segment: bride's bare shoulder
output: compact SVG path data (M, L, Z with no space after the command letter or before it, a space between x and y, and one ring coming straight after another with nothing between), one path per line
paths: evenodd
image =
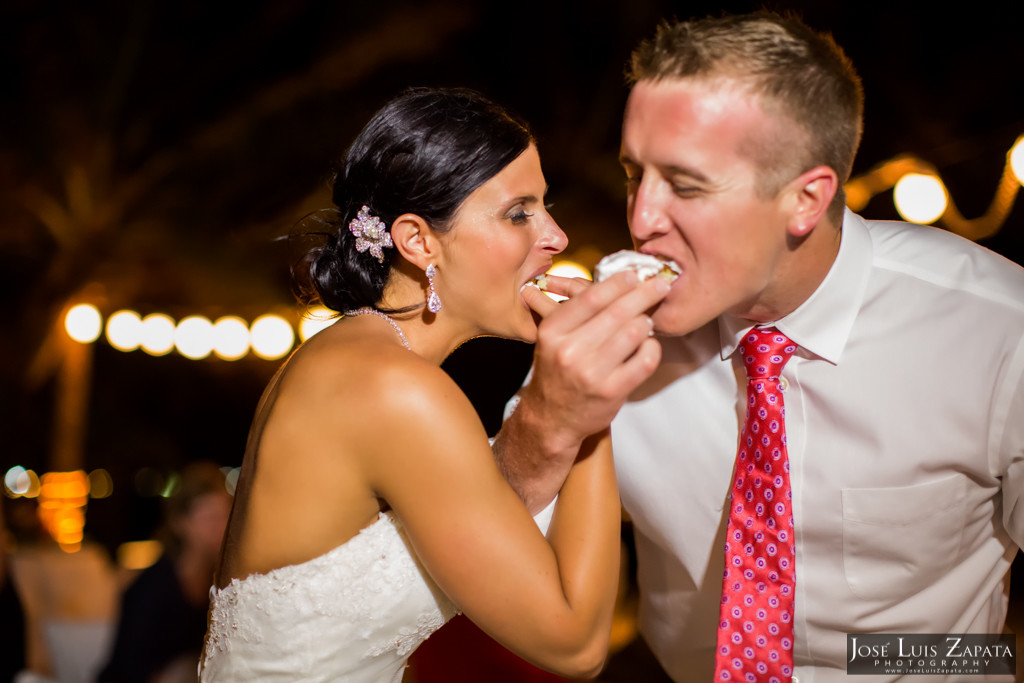
M344 409L349 417L381 414L408 415L409 411L428 410L438 402L445 403L449 397L466 400L457 386L443 370L397 344L388 338L349 334L329 328L307 341L288 361L281 377L281 399L301 403L305 408L317 412Z

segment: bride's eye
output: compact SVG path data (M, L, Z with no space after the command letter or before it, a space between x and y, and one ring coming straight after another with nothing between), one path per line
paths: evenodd
M514 225L522 225L526 223L529 218L533 216L533 213L528 213L524 210L520 209L509 216L509 218Z

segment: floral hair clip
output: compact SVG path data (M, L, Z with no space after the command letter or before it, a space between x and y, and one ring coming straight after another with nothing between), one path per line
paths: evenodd
M377 217L370 214L369 206L363 205L357 214L357 217L351 220L348 227L350 231L356 237L355 248L361 253L369 250L372 255L377 258L379 263L383 263L384 257L382 247L390 248L394 246L391 236L387 229L386 224Z

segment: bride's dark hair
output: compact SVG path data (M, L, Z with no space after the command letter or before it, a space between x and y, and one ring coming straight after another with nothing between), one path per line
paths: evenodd
M349 147L332 179L335 209L319 212L313 217L326 225L327 242L309 251L296 274L300 282L300 297L308 303L318 298L328 308L341 312L375 304L381 297L397 250L386 247L382 264L369 251L358 252L348 225L363 205L369 206L369 213L380 218L389 228L398 216L410 212L424 219L435 232L447 232L457 209L470 193L493 177L530 146L534 140L526 124L473 90L461 89L412 88L387 102L371 119Z

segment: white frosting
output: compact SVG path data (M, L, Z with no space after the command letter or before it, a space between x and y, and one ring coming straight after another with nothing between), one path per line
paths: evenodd
M597 263L594 270L595 282L600 282L619 272L629 269L634 270L642 281L660 274L664 274L666 278L674 279L683 272L676 263L670 260L629 250L622 250L606 256ZM672 275L666 271L671 271Z

